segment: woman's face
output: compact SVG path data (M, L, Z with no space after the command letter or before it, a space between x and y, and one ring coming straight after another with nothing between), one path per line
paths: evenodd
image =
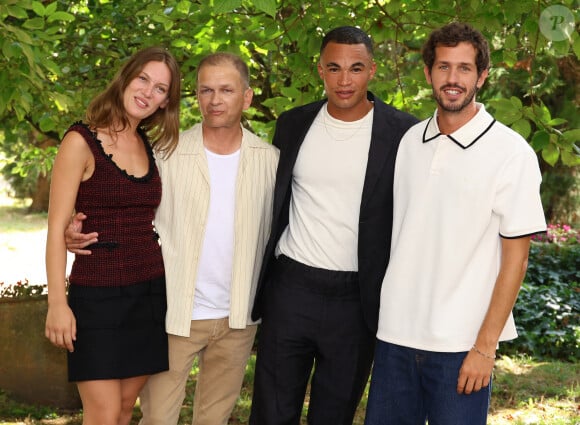
M171 82L171 73L169 68L164 62L152 61L146 64L143 69L129 84L126 88L123 95L125 109L129 119L138 122L152 115L160 108L164 108L169 102L169 93Z

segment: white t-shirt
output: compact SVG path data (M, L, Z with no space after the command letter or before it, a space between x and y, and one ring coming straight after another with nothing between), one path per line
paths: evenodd
M236 181L240 155L240 151L226 155L220 155L205 149L210 177L210 198L204 238L199 261L192 316L192 320L225 318L229 315L230 299L230 291L232 275L234 237Z
M293 170L292 191L289 214L289 224L281 236L276 251L276 257L281 253L300 262L311 266L330 270L347 271L358 271L358 261L357 252L360 206L370 144L373 118L373 110L360 120L347 122L335 119L327 112L326 103L318 114L310 128L302 144Z
M498 122L478 103L479 111L473 119L448 137L439 133L436 116L414 126L404 135L397 154L394 185L394 213L391 257L382 287L377 338L394 344L431 351L446 352L468 351L473 344L488 308L501 260L501 237L515 238L546 230L546 226L539 193L541 177L536 154L520 135ZM510 314L499 340L514 339L517 335L513 318Z

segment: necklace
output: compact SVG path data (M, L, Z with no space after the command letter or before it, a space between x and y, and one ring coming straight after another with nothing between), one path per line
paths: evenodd
M341 142L349 140L353 138L365 124L367 122L368 112L359 120L356 129L353 125L357 121L351 122L343 121L332 118L328 111L327 104L325 104L322 116L323 125L327 134L332 141ZM330 121L331 119L335 121L335 125ZM342 132L342 137L337 136ZM340 128L340 124L342 124L342 128ZM334 127L334 132L332 127Z

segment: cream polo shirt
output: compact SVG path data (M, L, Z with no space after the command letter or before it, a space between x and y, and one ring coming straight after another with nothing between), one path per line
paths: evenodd
M378 335L379 340L413 348L441 352L468 351L474 343L488 307L500 266L501 252L500 237L517 238L545 230L546 226L539 193L541 176L536 155L526 141L515 132L498 122L478 103L478 112L473 119L449 136L441 135L437 123L436 115L412 127L402 138L395 165L393 231L390 262L382 285ZM513 318L510 314L499 340L514 339L517 335Z
M210 194L208 165L203 143L202 126L198 124L181 134L178 146L170 158L157 160L162 182L162 198L154 220L160 238L166 274L167 296L166 330L170 335L189 336L199 260L204 238ZM261 265L271 226L274 183L279 154L277 148L265 142L244 128L236 184L233 261L231 282L229 324L231 328L243 328L252 323L250 317Z

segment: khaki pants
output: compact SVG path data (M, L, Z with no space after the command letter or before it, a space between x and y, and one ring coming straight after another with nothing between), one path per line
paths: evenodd
M245 369L251 350L258 325L249 326L244 329L229 329L227 318L213 320L195 320L191 322L190 337L184 337L169 335L169 370L150 377L140 394L140 400L143 417L139 425L176 425L185 395L186 383L190 373L194 359L198 356L199 371L194 395L193 418L192 425L215 425L226 424L234 407L242 385Z

